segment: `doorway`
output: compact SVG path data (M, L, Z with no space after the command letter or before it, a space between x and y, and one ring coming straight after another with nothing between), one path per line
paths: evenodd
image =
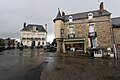
M34 47L35 45L35 41L32 41L32 42L31 46Z

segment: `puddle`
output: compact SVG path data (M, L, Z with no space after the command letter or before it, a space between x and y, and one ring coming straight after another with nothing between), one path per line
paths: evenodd
M40 77L43 70L46 66L48 63L49 62L43 61L42 63L35 68L31 69L27 74L28 75L25 75L24 79L27 80L40 80Z

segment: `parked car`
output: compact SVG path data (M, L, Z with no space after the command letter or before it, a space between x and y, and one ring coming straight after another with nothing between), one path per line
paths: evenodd
M45 51L50 52L56 51L56 48L51 44L47 45L45 45L44 48Z

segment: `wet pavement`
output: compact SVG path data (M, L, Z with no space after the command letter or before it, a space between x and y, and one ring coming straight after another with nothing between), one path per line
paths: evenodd
M41 49L32 49L34 50L28 49L21 50L15 49L17 50L8 50L1 52L0 53L0 80L120 80L120 60L109 59L97 58L92 58L88 56L84 55L80 55L72 54L68 55L64 54L56 54L53 52L43 52L43 50Z
M117 61L113 59L106 59L96 58L92 58L81 56L78 57L74 56L65 57L67 56L64 56L60 57L56 57L52 59L49 62L46 68L44 69L40 78L42 80L120 80L120 62L119 60Z
M40 65L43 61L45 61L44 55L42 51L43 50L39 50L35 49L37 50L25 49L23 51L21 50L15 49L17 50L8 50L1 52L0 53L0 80L29 80L27 76L29 76L29 74L31 71L33 69Z

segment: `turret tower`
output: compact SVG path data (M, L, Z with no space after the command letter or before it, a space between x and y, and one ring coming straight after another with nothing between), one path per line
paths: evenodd
M58 8L58 13L56 17L53 21L55 24L55 37L57 44L57 53L63 52L62 51L62 41L64 29L63 30L64 24L64 16L62 15L61 14L60 10Z

